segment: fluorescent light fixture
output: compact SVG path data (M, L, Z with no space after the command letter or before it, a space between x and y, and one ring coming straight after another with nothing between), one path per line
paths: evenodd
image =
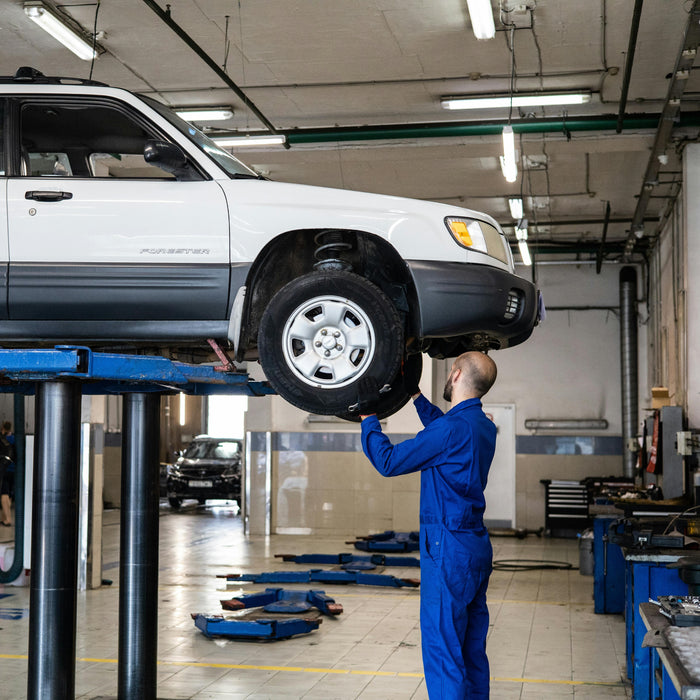
M527 243L528 234L527 229L528 224L527 219L521 219L517 222L515 231L519 249L523 264L527 266L531 266L532 262Z
M495 26L493 18L493 12L490 0L466 0L474 34L478 40L485 40L494 38L495 34Z
M525 266L531 266L532 263L526 239L518 241L518 245L522 261Z
M179 424L181 427L186 425L186 395L183 393L179 393Z
M512 218L515 220L519 220L523 218L523 202L521 198L508 198L509 206Z
M507 182L514 183L517 179L517 166L515 156L515 150L514 133L511 125L506 125L503 129L502 137L504 154L501 158L501 166L503 174Z
M90 60L96 57L97 53L91 44L84 39L60 19L49 11L43 3L26 3L24 7L25 14L37 24L80 58L84 60Z
M229 119L233 117L233 108L226 106L220 107L213 107L185 109L180 109L176 110L176 114L180 117L190 122L205 121L217 121Z
M213 139L220 147L244 147L248 146L253 147L275 145L285 145L287 136L281 135L269 134L271 135L231 137L221 137Z
M539 107L563 105L574 105L588 103L591 98L591 92L569 92L567 93L548 93L514 94L512 100L512 107ZM472 96L453 96L441 98L442 108L454 110L507 108L511 106L511 94L501 95L487 96L476 95Z

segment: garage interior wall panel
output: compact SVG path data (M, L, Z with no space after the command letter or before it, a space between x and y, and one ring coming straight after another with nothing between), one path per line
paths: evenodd
M700 275L698 271L700 267L700 144L690 144L685 148L683 165L684 193L684 214L686 237L685 251L686 305L687 333L685 337L685 345L688 357L687 370L687 414L689 426L695 428L700 427L700 366L697 349L700 345Z
M686 235L683 220L683 196L677 203L661 235L650 261L649 272L650 276L649 331L649 360L648 375L652 386L663 386L668 388L672 404L685 407L687 402L686 380L687 368L686 337L687 330L686 315L686 278L685 263Z

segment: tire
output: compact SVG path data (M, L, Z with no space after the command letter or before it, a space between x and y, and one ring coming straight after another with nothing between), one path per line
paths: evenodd
M169 496L168 501L171 507L176 510L180 508L182 504L182 499L177 497L170 497Z
M397 412L410 400L411 396L405 387L417 386L420 380L422 372L422 355L421 353L410 355L405 358L399 373L391 384L391 390L380 396L376 404L363 408L363 412L376 413L380 420L385 418ZM353 422L360 422L360 415L356 412L345 412L337 414L337 417Z
M390 299L375 285L361 276L345 271L322 271L302 276L285 285L270 301L261 319L258 337L258 347L261 364L267 378L277 393L290 403L305 411L323 415L334 415L345 412L358 401L358 388L363 379L380 387L391 382L398 372L403 354L404 336L402 320Z

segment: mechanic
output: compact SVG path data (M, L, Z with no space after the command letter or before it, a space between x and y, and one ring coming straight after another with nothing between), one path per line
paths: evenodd
M492 359L480 352L467 352L455 358L442 397L452 405L446 414L427 400L416 387L411 391L418 414L425 428L414 438L393 445L383 433L376 414L362 415L362 447L373 466L384 476L395 476L421 470L420 523L421 582L420 618L424 672L430 700L480 700L489 698L489 667L486 651L488 620L486 592L492 565L492 547L482 518L485 508L484 490L495 447L497 428L482 410L481 397L492 387L498 371Z

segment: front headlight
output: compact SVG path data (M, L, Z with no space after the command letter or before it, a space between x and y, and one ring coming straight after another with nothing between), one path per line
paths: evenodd
M453 217L449 217L444 220L448 229L457 243L464 247L477 250L485 253L488 252L486 242L479 222L474 220Z
M473 219L456 217L446 217L445 223L450 233L457 244L465 248L485 253L500 260L505 263L509 264L509 251L507 243L503 234L491 224Z

